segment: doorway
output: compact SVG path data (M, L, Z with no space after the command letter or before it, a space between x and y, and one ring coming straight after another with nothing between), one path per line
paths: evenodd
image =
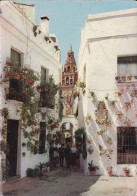
M16 176L17 166L17 156L18 140L18 131L19 121L17 120L8 120L7 125L7 150L6 159L6 163L8 170L9 177L10 176Z

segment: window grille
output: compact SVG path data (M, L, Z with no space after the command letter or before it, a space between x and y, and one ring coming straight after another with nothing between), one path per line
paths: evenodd
M135 127L118 127L117 132L117 163L120 164L137 164L137 128Z

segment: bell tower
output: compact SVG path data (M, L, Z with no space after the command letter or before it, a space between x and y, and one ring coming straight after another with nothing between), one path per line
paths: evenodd
M72 47L71 47L67 54L67 57L66 62L64 68L64 70L62 74L62 91L63 99L64 109L64 113L62 114L67 115L72 115L72 96L73 90L77 80L77 73L76 62L74 56L74 52L72 51Z

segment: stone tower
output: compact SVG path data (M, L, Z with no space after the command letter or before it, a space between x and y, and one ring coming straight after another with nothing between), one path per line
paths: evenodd
M63 98L64 110L63 115L72 115L72 98L74 86L76 84L77 78L77 73L76 62L74 56L74 52L72 51L72 47L71 47L67 54L67 57L63 73L62 74L62 94Z

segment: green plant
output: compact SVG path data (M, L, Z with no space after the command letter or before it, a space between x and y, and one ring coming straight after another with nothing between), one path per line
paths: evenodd
M110 172L112 172L112 168L114 167L111 166L109 167L107 167L107 171Z
M28 168L26 171L27 178L28 177L34 177L34 173L32 168Z
M88 169L91 171L95 171L99 169L99 166L97 166L93 164L93 159L90 164L89 162L88 165Z
M129 173L130 171L130 169L126 167L123 168L123 169L125 173Z
M88 151L90 154L94 151L92 145L90 145L88 149Z
M27 152L22 152L22 156L25 157L26 153Z
M75 131L75 135L79 135L86 134L85 129L85 127L82 127L80 128Z
M9 117L9 112L8 108L3 108L1 112L1 115L6 119L10 118Z

